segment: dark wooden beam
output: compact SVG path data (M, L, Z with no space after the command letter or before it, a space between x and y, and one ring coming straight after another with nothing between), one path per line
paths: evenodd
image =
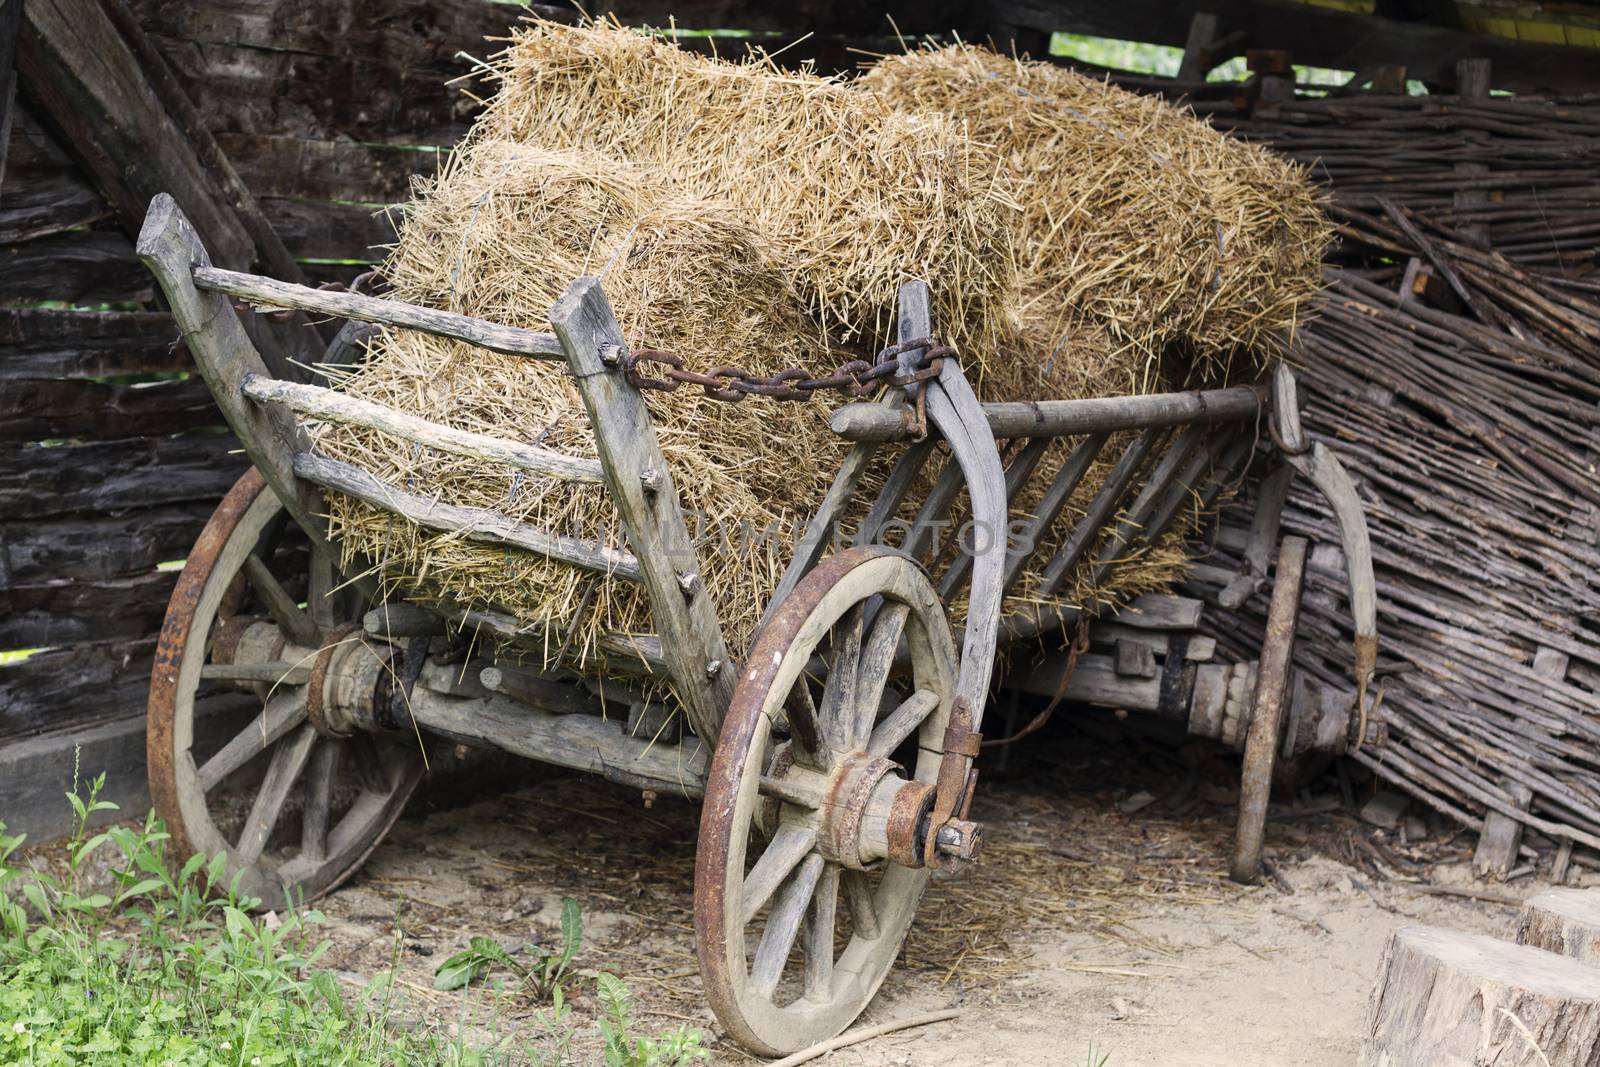
M1430 23L1398 20L1270 0L1198 0L1176 4L1162 0L1121 0L1117 4L1082 0L990 0L968 19L987 25L1001 23L1185 47L1195 13L1213 14L1227 30L1247 33L1249 47L1289 50L1297 63L1350 70L1370 69L1382 65L1406 65L1411 78L1444 85L1453 85L1457 61L1472 58L1493 60L1496 87L1516 91L1582 91L1600 88L1600 51L1579 47L1530 44Z
M13 123L12 115L16 84L15 65L15 49L20 26L23 0L0 0L0 203L4 202L4 181L6 158Z

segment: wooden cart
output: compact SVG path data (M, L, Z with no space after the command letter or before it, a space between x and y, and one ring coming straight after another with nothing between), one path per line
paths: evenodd
M974 859L982 832L969 818L980 733L997 647L1071 624L1070 615L1002 618L1002 599L1027 560L993 536L933 560L929 532L963 493L977 530L1011 530L1009 504L1055 437L1078 441L1035 514L1017 516L1024 542L1037 542L1113 435L1137 431L1044 575L1056 585L1083 567L1105 568L1161 535L1188 504L1209 501L1249 462L1271 391L1251 388L1094 400L981 405L953 358L931 371L921 365L934 331L925 284L907 284L899 294L900 384L833 413L834 430L854 442L772 599L744 664L732 662L642 396L630 378L628 348L596 279L577 279L551 312L551 335L352 293L329 293L213 268L191 225L166 196L153 201L137 249L164 289L191 354L255 468L226 495L191 552L165 619L152 678L148 739L152 797L179 848L224 854L247 892L270 901L325 892L353 873L391 827L424 771L420 731L477 743L648 789L703 797L693 908L705 994L726 1030L755 1053L783 1054L841 1031L866 1007L897 955L932 869ZM320 495L325 488L363 499L418 523L636 581L647 590L658 633L610 635L599 642L608 667L670 682L689 729L675 733L647 685L616 711L614 683L607 699L564 666L530 670L514 650L561 648L561 634L531 633L508 615L362 601L362 584L340 579ZM234 301L437 334L570 368L595 432L599 460L584 460L445 427L330 390L271 376L241 325ZM296 416L361 423L434 450L495 460L540 476L605 485L623 521L628 552L562 537L486 511L442 504L311 451ZM222 686L255 691L264 703L248 726L214 752L196 752L196 697ZM1278 749L1287 642L1257 672L1254 757L1268 772ZM869 464L887 448L898 455L847 550L826 552ZM917 485L932 484L898 550L874 544ZM964 632L954 639L944 605L966 601ZM1332 457L1300 447L1293 458L1313 474ZM1372 634L1370 610L1357 604L1357 631ZM499 641L454 641L463 628Z

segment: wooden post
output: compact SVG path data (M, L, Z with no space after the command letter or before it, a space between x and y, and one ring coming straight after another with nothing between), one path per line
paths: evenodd
M1489 96L1491 77L1491 61L1487 59L1461 59L1456 64L1457 95L1464 99L1483 99ZM1488 191L1483 189L1456 190L1452 199L1453 206L1457 211L1479 208L1488 204ZM1456 229L1472 243L1487 247L1489 240L1489 226L1483 222L1457 223ZM1466 176L1483 176L1490 172L1487 164L1472 162L1458 162L1454 167L1456 174Z
M612 501L616 505L650 597L652 618L679 698L694 731L708 747L715 744L740 670L731 661L714 604L699 575L699 566L669 466L661 452L642 395L627 380L622 366L627 351L620 327L596 277L585 277L573 282L551 311L550 318L588 413Z
M16 85L15 58L16 43L21 22L22 0L0 0L0 189L3 189L6 157L13 123L13 109Z
M1182 59L1176 78L1180 84L1191 84L1204 82L1209 71L1216 66L1215 44L1219 22L1217 15L1206 12L1197 12L1191 19Z
M1480 876L1493 876L1503 880L1514 866L1521 844L1524 827L1523 822L1496 810L1490 810L1485 815L1474 856L1473 867ZM1533 794L1530 788L1519 782L1508 782L1505 787L1516 809L1527 811L1531 806Z
M1590 966L1549 952L1484 936L1422 927L1405 927L1392 935L1385 950L1363 1028L1360 1061L1363 1067L1457 1067L1469 1064L1524 1065L1528 1067L1589 1067L1600 1053L1600 979Z
M198 367L225 419L243 444L252 463L260 470L270 488L320 551L326 549L324 509L319 491L293 474L294 453L302 450L293 414L279 406L259 406L244 395L243 386L248 376L268 374L263 359L251 342L227 298L195 289L192 277L194 267L210 265L209 255L195 230L171 196L162 193L153 198L136 246L139 256L161 286Z
M1525 901L1514 931L1515 942L1576 959L1589 964L1600 965L1600 889L1549 889Z

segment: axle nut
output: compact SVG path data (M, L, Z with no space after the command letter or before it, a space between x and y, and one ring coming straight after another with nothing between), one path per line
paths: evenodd
M938 850L941 854L954 857L963 861L975 860L982 848L983 832L981 825L973 821L958 819L950 819L938 832L936 840Z

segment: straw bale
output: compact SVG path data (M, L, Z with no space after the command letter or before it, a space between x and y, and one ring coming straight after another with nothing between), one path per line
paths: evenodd
M1008 173L1022 210L1011 217L1020 281L1022 317L1032 351L1045 350L1085 329L1100 329L1126 351L1121 363L1147 367L1140 384L1147 390L1185 381L1217 381L1255 375L1299 319L1302 307L1320 286L1320 260L1330 234L1315 192L1300 167L1261 148L1225 136L1186 111L1047 63L1009 57L959 43L884 58L858 84L897 107L946 113L964 123L975 140L989 145ZM1199 374L1190 379L1187 362L1195 361Z
M692 54L663 39L601 21L575 27L537 20L517 32L496 65L498 90L471 135L474 140L503 140L595 151L654 170L659 179L686 193L728 201L781 251L810 310L836 340L873 347L889 337L898 285L919 277L934 283L937 323L965 353L985 361L1014 335L1015 278L1007 220L1018 213L986 151L945 116L900 110L833 78L782 70L757 55L736 63Z
M766 241L725 205L668 191L629 166L596 156L486 140L457 155L442 173L421 188L385 271L397 298L531 328L548 329L548 310L572 278L598 273L631 344L677 351L734 354L753 372L764 373L829 356L828 346ZM733 635L746 634L782 563L779 538L760 541L818 500L843 449L825 427L826 408L814 404L720 403L691 388L648 402L684 506L708 538L730 535L735 551L704 551L703 576ZM506 356L409 331L381 335L359 368L340 384L345 391L446 425L540 445L574 456L596 455L591 427L564 364ZM329 506L349 564L363 554L415 590L466 605L502 607L533 624L564 630L590 582L599 582L580 635L651 629L642 590L625 581L595 576L518 551L500 551L415 527L373 507L333 494ZM462 505L489 508L545 529L625 548L616 510L600 487L567 485L419 448L348 426L325 426L318 447L386 481Z

